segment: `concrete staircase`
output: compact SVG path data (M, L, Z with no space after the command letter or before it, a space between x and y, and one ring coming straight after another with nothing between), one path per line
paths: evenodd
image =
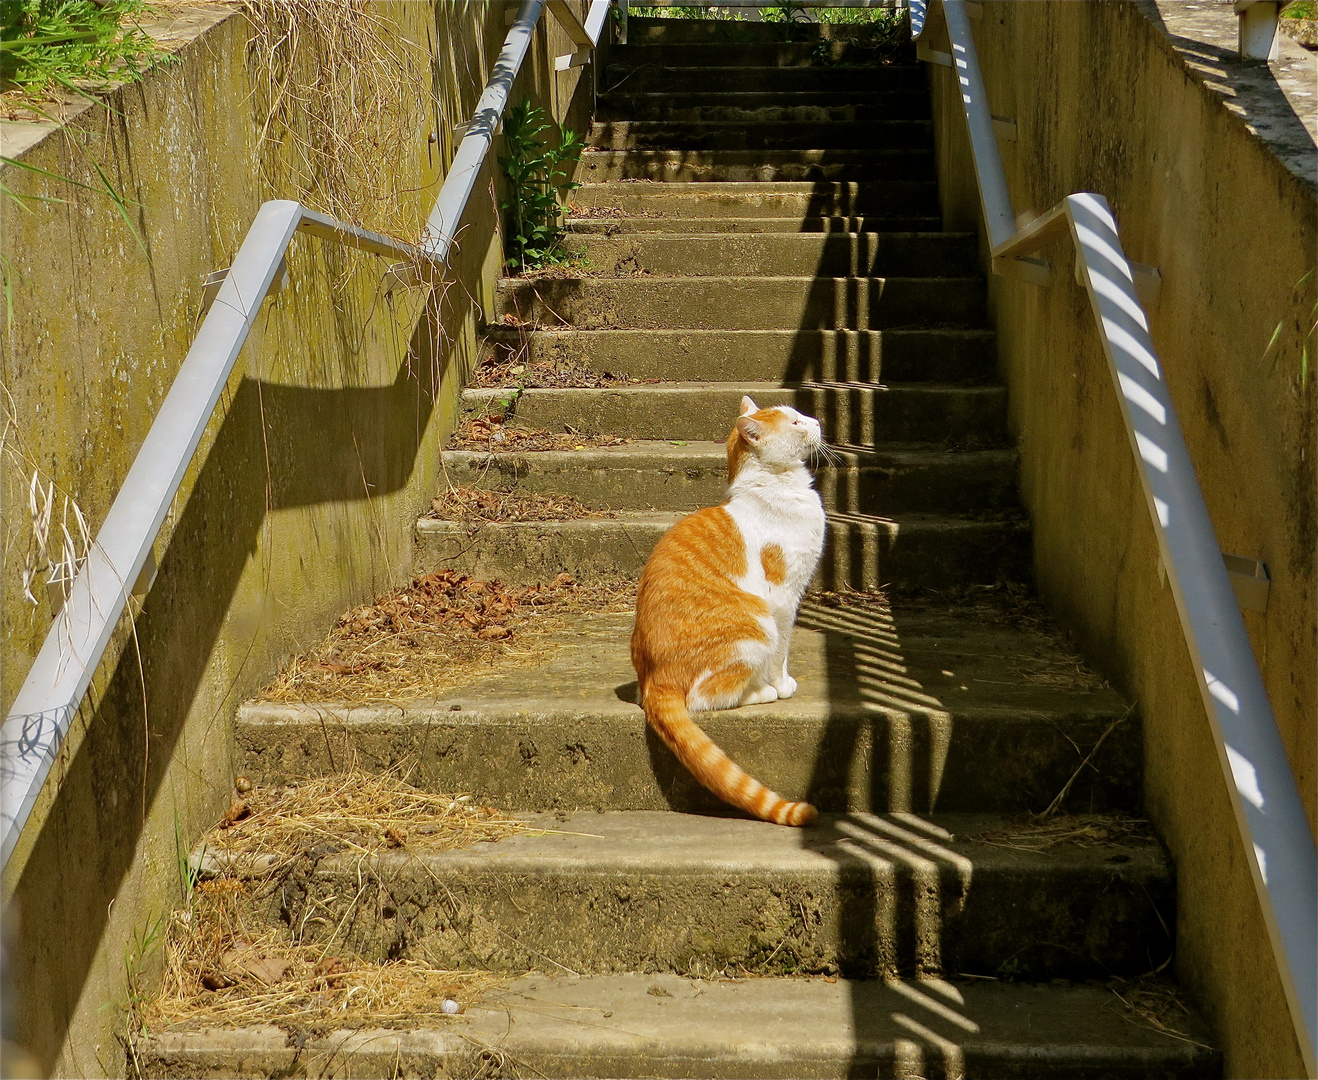
M545 832L435 856L327 857L281 901L293 920L312 910L363 955L487 969L510 976L494 1005L432 1030L332 1033L293 1044L277 1029L157 1035L150 1061L160 1075L827 1077L868 1076L1162 1077L1219 1075L1221 1061L1193 1016L1171 1037L1128 1010L1102 981L1160 969L1174 949L1175 875L1159 843L1129 824L1141 802L1139 719L1032 622L930 592L1027 578L1029 529L1020 510L974 237L941 232L923 75L912 59L876 66L862 44L837 37L782 44L777 27L632 19L632 43L613 52L569 231L590 272L504 281L493 352L575 363L641 380L597 389L522 389L511 408L519 425L625 436L627 444L567 452L445 452L450 481L571 495L615 517L466 528L426 518L418 522L417 572L447 567L508 580L637 573L657 537L682 513L722 500L725 437L742 393L818 415L842 460L818 473L831 521L820 586L898 587L865 603L806 602L794 648L798 697L706 717L705 728L745 768L789 797L810 797L825 817L803 832L727 816L647 731L632 696L627 617L588 616L548 667L487 679L444 700L381 709L245 705L236 738L249 777L266 784L331 770L351 753L370 768L413 755L434 790L463 790L541 821ZM1036 843L1024 818L1064 792L1062 810L1083 815L1104 844ZM468 390L463 405L473 414L507 410L510 390Z

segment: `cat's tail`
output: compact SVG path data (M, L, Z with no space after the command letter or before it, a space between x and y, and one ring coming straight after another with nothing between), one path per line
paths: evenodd
M691 718L682 692L674 689L653 688L647 690L643 703L647 719L658 735L703 786L724 801L766 821L789 826L804 826L814 821L817 815L815 807L808 803L788 801L756 780L734 763Z

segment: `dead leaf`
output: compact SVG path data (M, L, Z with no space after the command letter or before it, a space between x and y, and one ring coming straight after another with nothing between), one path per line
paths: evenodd
M250 808L242 799L235 798L232 802L224 817L219 823L219 828L228 828L252 815Z
M507 639L511 637L513 633L511 629L505 626L495 625L490 625L478 631L476 635L480 640L490 641Z
M272 958L246 960L242 966L244 970L265 985L273 985L281 980L291 964L289 960Z

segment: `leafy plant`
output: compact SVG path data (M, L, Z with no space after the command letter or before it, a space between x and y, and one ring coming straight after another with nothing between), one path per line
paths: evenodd
M700 20L717 19L735 21L744 21L744 15L732 8L713 5L630 5L628 14L638 17L643 17Z
M792 40L798 28L809 24L811 20L807 10L803 5L792 0L775 0L773 6L761 9L762 21L782 24L786 41Z
M580 137L565 125L545 123L544 110L525 100L507 110L504 119L504 136L507 153L498 159L508 183L509 199L499 205L504 215L506 266L519 271L563 261L561 215L561 194L580 185L570 180L571 169L579 160L584 144ZM556 128L559 145L548 146L540 134Z
M85 82L138 77L156 61L160 51L154 40L137 23L145 8L145 0L0 0L0 89L18 88L35 94L54 84L81 94Z

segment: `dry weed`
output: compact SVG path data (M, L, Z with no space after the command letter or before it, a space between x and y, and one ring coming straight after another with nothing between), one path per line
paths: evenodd
M223 820L203 839L206 867L224 872L252 872L258 863L281 864L327 845L337 851L372 856L389 849L441 851L494 840L525 830L525 825L486 806L474 805L469 796L427 792L409 782L415 767L409 761L377 774L354 767L347 772L301 780L289 785L239 791Z
M148 1027L273 1024L289 1028L401 1027L441 1020L446 997L464 1008L495 981L486 973L441 969L412 958L378 963L349 952L331 937L311 946L290 926L269 921L267 898L295 866L309 873L317 857L338 850L369 857L387 849L446 850L525 831L527 826L487 807L473 806L467 797L427 793L407 783L408 766L402 765L380 775L357 770L266 790L241 790L223 821L205 837L201 872L219 874L196 882L186 911L175 913L166 935L164 974L159 992L140 1017Z
M262 165L267 181L284 190L292 178L302 201L337 218L410 241L416 240L424 217L421 193L407 189L400 164L414 158L418 128L423 130L431 109L431 58L426 46L410 40L368 0L244 0L242 8L252 28L248 46L248 69L257 88L258 109L264 114L261 129Z
M1190 1010L1180 999L1175 986L1156 978L1125 979L1114 977L1108 981L1108 988L1124 1007L1123 1016L1132 1023L1204 1049L1215 1049L1190 1037L1184 1029L1189 1026Z
M1118 814L1108 815L1076 815L1026 816L1011 822L1003 828L975 836L977 842L1019 851L1038 853L1062 846L1113 847L1156 843L1147 820Z

